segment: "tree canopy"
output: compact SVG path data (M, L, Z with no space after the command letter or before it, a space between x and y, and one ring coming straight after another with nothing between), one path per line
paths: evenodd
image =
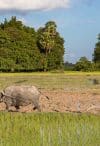
M93 71L94 69L94 67L92 63L90 62L92 61L90 61L84 56L82 57L77 61L75 65L74 70L79 71Z
M93 61L96 63L100 63L100 33L98 36L98 41L95 46L93 57Z
M3 24L2 22L0 25L0 71L40 71L56 69L62 69L63 67L64 44L64 40L57 31L57 26L55 22L54 21L50 21L45 24L45 27L40 27L37 31L33 28L28 26L25 26L21 21L17 20L17 18L13 16L9 21L6 18Z

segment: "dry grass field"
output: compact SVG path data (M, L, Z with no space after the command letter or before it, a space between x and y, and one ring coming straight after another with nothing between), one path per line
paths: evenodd
M82 72L73 72L55 73L49 73L51 72L47 73L3 73L0 74L0 90L1 90L8 86L13 85L35 85L43 94L40 99L40 104L42 111L46 112L57 111L62 112L71 111L75 112L76 111L86 112L87 110L93 113L99 112L100 110L100 108L98 108L100 105L100 73L98 72L90 72L86 73ZM48 96L49 98L49 100L45 100L47 99L43 96Z

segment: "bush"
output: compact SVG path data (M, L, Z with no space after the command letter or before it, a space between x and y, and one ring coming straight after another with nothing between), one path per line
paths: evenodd
M92 62L91 64L91 60L90 62L86 57L81 57L78 62L76 62L74 69L76 71L94 71L95 70L95 66Z

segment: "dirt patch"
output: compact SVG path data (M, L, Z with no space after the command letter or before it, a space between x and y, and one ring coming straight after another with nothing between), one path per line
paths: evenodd
M40 105L43 112L54 112L52 111L61 112L87 112L96 113L100 113L100 95L98 94L93 94L93 93L89 91L85 92L69 92L62 90L56 90L52 91L42 91L44 95L48 96L49 98L49 100L47 99L43 96L41 96L40 101Z
M40 103L41 111L44 112L83 112L81 113L85 112L97 114L100 114L100 94L94 94L94 93L90 91L82 92L70 92L62 90L42 90L43 95L41 95L40 99ZM34 111L32 105L27 105L29 106L21 107L20 106L19 112L32 112ZM6 107L4 103L0 103L0 110L5 110ZM14 107L11 109L15 111L15 108ZM44 97L47 96L48 98ZM36 109L35 111L37 111Z

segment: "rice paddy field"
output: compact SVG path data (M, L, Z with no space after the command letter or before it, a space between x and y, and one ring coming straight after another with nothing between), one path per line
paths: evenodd
M14 112L12 113L4 112L0 112L0 146L100 146L100 116L98 115L87 114L65 113L55 113L57 112L51 113L37 113L39 112L33 113L18 113ZM75 91L84 91L88 90L94 93L99 94L100 94L100 72L88 73L65 72L66 73L13 73L7 74L9 73L0 73L0 90L1 90L10 85L34 85L41 89L49 90L60 89L66 90L74 92Z
M30 114L10 113L0 113L0 146L100 146L100 116L88 115L82 114L84 115L76 114L70 114L50 113L34 113Z

